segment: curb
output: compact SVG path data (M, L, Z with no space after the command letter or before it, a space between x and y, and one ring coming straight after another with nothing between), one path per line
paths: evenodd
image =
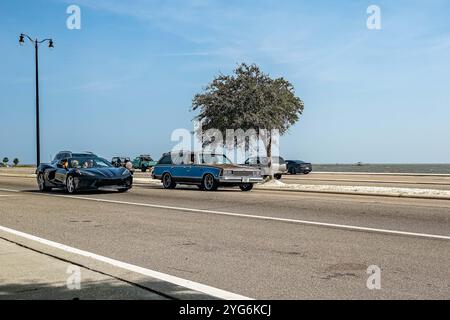
M340 179L332 179L316 178L312 178L304 179L299 177L291 176L285 176L284 179L291 181L313 181L336 182L345 182L350 183L348 182L360 183L383 184L394 184L417 185L437 185L450 186L450 183L442 182L444 183L436 182L425 182L403 181L394 181L372 180L362 180Z
M350 195L369 196L380 197L403 198L419 199L434 200L450 200L450 197L442 196L443 197L436 196L434 197L430 196L410 195L400 194L376 193L353 192L337 191L313 190L294 190L290 189L272 188L256 187L255 190L268 191L294 192L303 193L320 193L325 194L346 195Z
M402 173L388 172L384 173L380 172L335 172L317 171L313 171L309 174L320 174L341 175L378 175L399 176L429 176L434 177L432 176L450 177L450 174L442 173Z

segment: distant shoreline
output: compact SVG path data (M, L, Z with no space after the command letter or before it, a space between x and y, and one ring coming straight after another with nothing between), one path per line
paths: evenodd
M328 172L357 172L380 173L418 173L441 174L450 174L450 164L401 164L397 163L393 164L367 164L363 163L359 165L357 164L313 164L313 171Z

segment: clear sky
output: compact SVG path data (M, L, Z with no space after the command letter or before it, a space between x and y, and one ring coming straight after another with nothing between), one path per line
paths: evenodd
M0 5L0 157L18 158L27 163L33 163L35 158L34 49L30 43L19 47L18 36L21 32L41 38L52 37L55 43L55 50L40 48L42 157L46 161L59 150L91 150L108 158L114 155L135 156L142 153L150 153L156 158L173 147L170 136L175 128L192 129L191 121L196 114L189 111L193 95L201 90L218 72L229 73L239 62L256 63L273 77L283 76L294 84L297 94L305 103L305 111L300 120L281 141L282 156L319 163L353 162L450 162L450 0L364 1L234 0L166 0L109 1L1 0ZM81 7L81 30L69 30L66 26L67 8L71 3ZM381 8L381 30L370 30L366 27L367 9L373 3Z

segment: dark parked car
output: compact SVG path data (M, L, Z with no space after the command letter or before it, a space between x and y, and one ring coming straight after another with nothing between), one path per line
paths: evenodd
M36 171L38 187L40 191L49 191L55 188L65 189L69 193L73 193L83 190L95 190L101 188L113 188L123 192L128 191L132 186L133 178L129 170L121 167L119 168L113 167L111 163L104 159L91 154L82 154L70 153L69 157L58 160L54 160L51 164L40 164Z
M243 166L234 165L224 154L193 153L191 152L182 152L178 153L165 153L153 170L152 175L153 179L160 179L165 189L171 189L175 188L177 184L187 184L196 185L201 189L207 191L214 191L220 186L237 186L243 191L248 191L252 190L254 184L263 181L260 170Z
M286 160L287 165L287 169L290 174L309 174L312 170L312 164L299 160Z

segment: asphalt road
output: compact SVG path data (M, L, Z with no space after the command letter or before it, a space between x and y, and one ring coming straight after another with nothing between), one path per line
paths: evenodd
M382 197L293 193L256 190L246 194L232 189L210 193L188 188L164 190L156 186L137 186L127 194L108 192L84 193L71 198L58 191L47 194L37 193L34 179L13 177L0 177L0 225L91 252L254 298L271 299L356 299L360 298L385 299L450 298L450 241L432 236L450 236L450 201L440 200L402 199ZM366 286L368 275L366 271L371 264L382 268L381 290L368 290ZM385 230L391 230L423 234L413 235L389 234ZM378 229L372 230L349 228L345 226ZM317 222L319 225L307 225L305 221ZM16 194L5 189L22 191ZM259 219L270 216L270 220ZM331 227L326 223L339 225Z

